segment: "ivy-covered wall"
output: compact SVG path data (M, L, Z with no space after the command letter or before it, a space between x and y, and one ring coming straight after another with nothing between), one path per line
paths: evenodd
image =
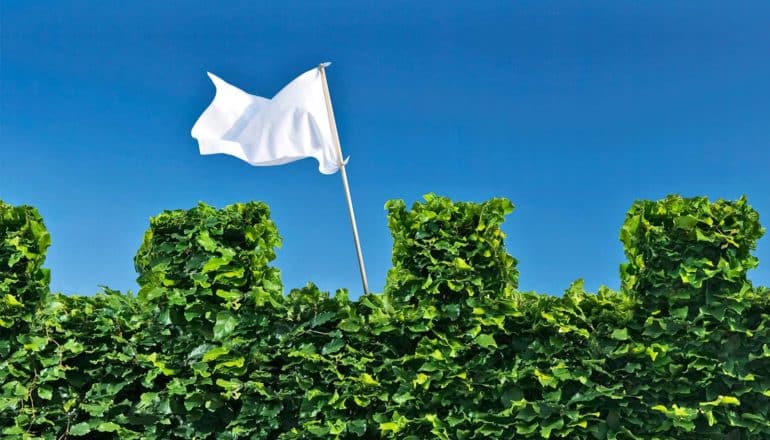
M605 439L770 439L770 290L751 285L746 272L758 264L751 252L763 232L756 213L743 198L733 202L671 196L658 202L644 201L633 204L620 233L629 261L621 266L622 291L586 292L578 280L559 297L518 291L516 260L506 252L500 225L513 206L502 198L479 204L456 202L432 194L409 209L399 200L386 204L394 241L393 261L384 292L350 300L345 289L330 295L311 284L284 295L278 269L269 265L281 241L266 205L256 202L233 205L220 210L202 204L188 211L167 211L154 218L135 259L141 289L136 297L109 290L91 297L51 295L43 262L50 238L35 208L0 203L0 437L11 439L297 439L306 438L495 439L542 438Z

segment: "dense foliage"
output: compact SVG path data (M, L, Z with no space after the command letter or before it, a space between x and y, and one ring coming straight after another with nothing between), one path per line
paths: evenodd
M202 204L188 211L166 211L153 219L135 260L141 288L136 297L107 289L94 297L50 294L48 272L41 267L50 238L35 208L0 205L0 437L12 439L117 439L370 438L767 439L770 434L770 291L750 284L746 273L758 263L750 253L763 232L756 213L743 199L733 202L671 196L658 202L636 202L629 212L620 234L629 261L621 267L622 291L586 292L578 280L559 297L517 291L516 260L505 251L500 225L513 206L504 198L478 203L456 203L431 194L408 210L401 200L387 203L394 243L393 261L384 292L350 300L344 289L331 296L311 284L284 295L278 269L268 266L281 239L263 203L237 204L218 210Z

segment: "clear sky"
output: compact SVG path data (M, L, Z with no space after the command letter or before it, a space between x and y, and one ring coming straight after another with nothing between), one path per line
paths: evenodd
M498 196L510 198L517 208L504 224L509 252L520 260L521 289L560 294L575 278L584 277L588 288L619 285L618 266L624 259L618 233L627 210L635 199L657 199L671 193L733 199L745 194L770 227L770 2L598 2L416 1L233 2L197 1L49 1L3 0L0 11L0 199L13 204L32 204L40 210L53 237L47 264L52 270L52 288L67 293L92 294L100 283L121 290L137 290L132 260L150 218L165 209L192 208L199 200L217 206L256 199L268 203L285 242L276 261L288 289L313 281L326 290L348 287L356 295L361 289L340 175L321 176L313 159L277 167L252 167L230 156L200 156L189 129L214 96L207 69L251 93L270 97L297 75L322 61L334 61L327 73L344 152L351 156L348 171L372 290L381 291L390 262L391 241L383 205L388 199L401 198L411 204L428 191L471 202ZM756 253L762 263L750 276L757 284L770 285L770 238L764 238Z

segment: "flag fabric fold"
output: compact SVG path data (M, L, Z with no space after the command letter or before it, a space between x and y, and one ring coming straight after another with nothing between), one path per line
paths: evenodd
M264 166L279 165L310 157L315 158L319 163L319 171L324 174L333 174L339 170L340 160L332 136L320 69L315 68L302 74L287 85L271 99L249 94L226 82L212 73L207 73L217 90L212 102L195 123L191 132L193 138L198 140L200 154L227 154L245 161L254 166Z

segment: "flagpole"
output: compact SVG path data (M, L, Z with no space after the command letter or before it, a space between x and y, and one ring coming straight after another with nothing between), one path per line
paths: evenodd
M329 91L325 72L325 68L329 63L320 63L319 68L322 78L323 87L331 131L335 143L346 199L353 232L355 245L357 254L363 289L365 295L369 293L368 284L358 232L346 171L334 115Z

